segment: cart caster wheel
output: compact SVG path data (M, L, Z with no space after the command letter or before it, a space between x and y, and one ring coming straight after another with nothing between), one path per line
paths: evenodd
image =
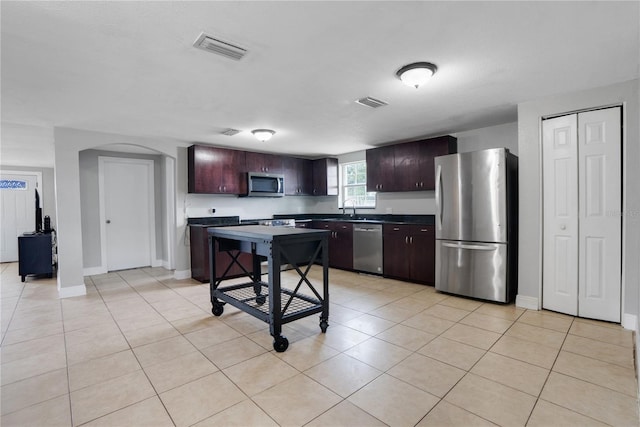
M277 352L283 352L287 350L289 343L287 338L283 336L278 336L280 337L275 338L273 344L274 350Z
M327 321L326 320L322 320L319 325L321 329L322 333L326 333L326 331L329 325Z
M266 297L264 295L260 295L256 297L256 303L259 305L263 305L266 301Z
M217 317L223 314L224 310L224 306L221 304L214 304L212 308L212 314Z

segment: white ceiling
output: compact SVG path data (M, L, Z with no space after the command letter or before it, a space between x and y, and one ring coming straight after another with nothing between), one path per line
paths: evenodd
M395 2L238 2L19 2L1 1L2 140L15 154L28 139L26 130L33 129L33 139L46 145L56 126L235 147L242 149L297 154L305 156L336 155L390 142L444 134L515 121L518 102L630 80L639 77L639 2ZM415 61L432 61L440 69L428 85L417 90L402 85L394 74L399 67ZM237 62L195 48L191 45L202 31L248 49L247 57ZM278 132L270 142L258 143L248 132L255 128L271 128ZM366 95L386 101L389 105L375 110L353 103ZM219 134L228 127L244 131L233 137Z

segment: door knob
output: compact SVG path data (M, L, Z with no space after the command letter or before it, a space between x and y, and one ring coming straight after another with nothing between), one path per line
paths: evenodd
M561 230L565 230L566 229L566 225L564 224L563 223L560 227Z
M106 220L106 223L109 224L112 222L110 220Z

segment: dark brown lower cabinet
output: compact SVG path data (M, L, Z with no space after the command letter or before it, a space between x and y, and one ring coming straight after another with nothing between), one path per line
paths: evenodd
M208 283L210 279L209 250L207 226L190 226L190 233L191 274L193 279L197 280L203 283ZM216 247L216 277L221 277L232 260L226 252L218 252ZM252 272L252 258L251 254L245 253L241 253L238 259L248 272ZM238 265L234 264L226 275L226 277L231 277L243 275L244 271ZM231 253L235 255L238 251L232 251Z
M335 268L349 270L353 270L353 223L337 221L313 221L313 228L327 230L331 232L329 238L329 266Z
M383 224L383 230L384 276L431 285L435 284L435 231L433 226L398 224Z

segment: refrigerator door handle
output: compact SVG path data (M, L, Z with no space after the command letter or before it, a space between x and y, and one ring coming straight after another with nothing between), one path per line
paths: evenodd
M490 251L495 251L497 247L493 246L474 245L466 244L465 244L443 243L443 246L452 248L461 249L477 250Z
M436 176L435 196L436 204L436 210L439 214L436 216L437 222L437 228L440 229L442 228L442 216L443 204L441 199L443 195L442 186L441 165L437 165Z

